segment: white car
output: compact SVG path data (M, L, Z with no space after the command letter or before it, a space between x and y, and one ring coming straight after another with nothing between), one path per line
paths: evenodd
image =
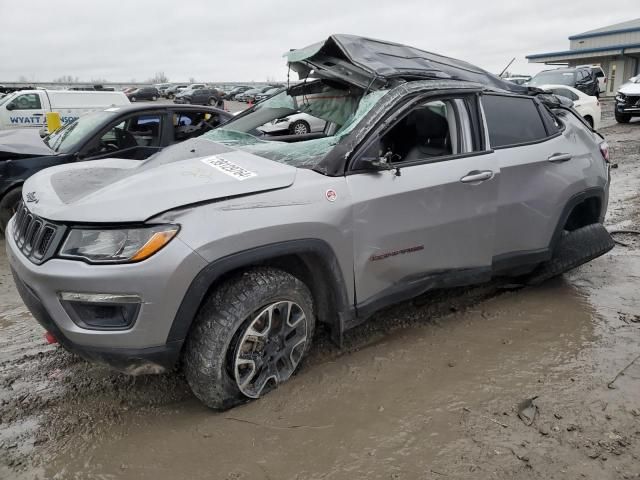
M317 118L305 113L298 113L277 119L257 128L263 133L272 135L275 134L286 134L301 135L310 133L321 132L325 129L326 123L325 121Z
M629 79L621 86L616 94L614 111L616 121L619 123L627 123L634 117L640 116L640 74Z
M508 77L502 78L505 80L518 85L523 85L529 81L531 80L531 76L515 76L513 77Z
M573 101L575 110L596 130L599 128L601 120L601 109L599 101L595 96L589 96L577 89L566 85L542 85L537 88L549 91L556 95L563 96Z
M46 112L59 112L62 124L68 124L87 113L117 106L129 105L130 101L123 92L97 91L43 90L22 90L10 94L0 100L0 129L19 128L41 128L45 126Z

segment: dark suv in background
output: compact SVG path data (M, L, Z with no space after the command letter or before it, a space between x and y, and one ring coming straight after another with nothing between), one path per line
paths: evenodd
M182 104L186 103L189 104L218 106L216 107L222 108L224 104L223 99L223 94L215 88L204 88L190 91L181 95L176 96L173 103Z
M160 93L156 87L141 87L126 93L127 96L132 103L139 100L149 100L154 101L160 97Z
M573 87L581 91L587 95L592 96L599 97L600 89L598 80L592 69L588 67L578 67L576 68L561 68L542 71L537 74L528 82L527 86L554 85L565 85Z

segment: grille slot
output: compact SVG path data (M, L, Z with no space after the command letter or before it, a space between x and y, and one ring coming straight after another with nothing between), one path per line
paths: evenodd
M17 246L25 256L35 263L41 263L51 257L55 252L57 245L63 233L64 227L53 224L29 212L22 202L16 211L13 228L13 237Z

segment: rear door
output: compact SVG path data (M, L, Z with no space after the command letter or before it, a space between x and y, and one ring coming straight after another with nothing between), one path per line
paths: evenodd
M475 283L490 277L499 177L499 168L492 153L483 149L474 112L477 100L473 97L449 97L436 100L427 100L399 118L394 125L371 140L372 144L355 159L352 172L346 177L353 203L354 259L358 309L375 309L388 302L408 298L429 288ZM375 158L385 152L394 169L387 171L367 171L362 168L368 158Z
M499 266L508 264L510 260L535 263L547 255L550 241L556 226L557 215L566 202L566 188L581 172L579 168L589 153L576 151L576 145L583 142L570 142L563 134L561 126L548 110L532 98L509 95L486 94L481 98L491 147L494 151L501 174L497 206L496 234L494 250L495 263Z

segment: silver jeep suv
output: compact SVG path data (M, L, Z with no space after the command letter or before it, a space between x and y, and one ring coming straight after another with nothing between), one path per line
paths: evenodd
M289 66L305 80L242 113L224 126L195 139L168 148L144 162L111 159L56 166L32 176L23 187L23 203L8 226L6 244L17 287L34 316L49 331L48 338L89 360L103 362L131 374L164 371L181 362L194 393L211 408L226 408L269 392L292 375L309 349L318 321L328 325L336 339L379 309L434 289L485 282L496 276L512 276L523 284L539 282L605 253L614 245L602 224L608 201L608 151L605 143L564 100L509 83L467 63L401 45L346 35L335 35L315 45L288 53ZM324 132L301 135L266 136L257 129L269 121L302 111L327 122Z

